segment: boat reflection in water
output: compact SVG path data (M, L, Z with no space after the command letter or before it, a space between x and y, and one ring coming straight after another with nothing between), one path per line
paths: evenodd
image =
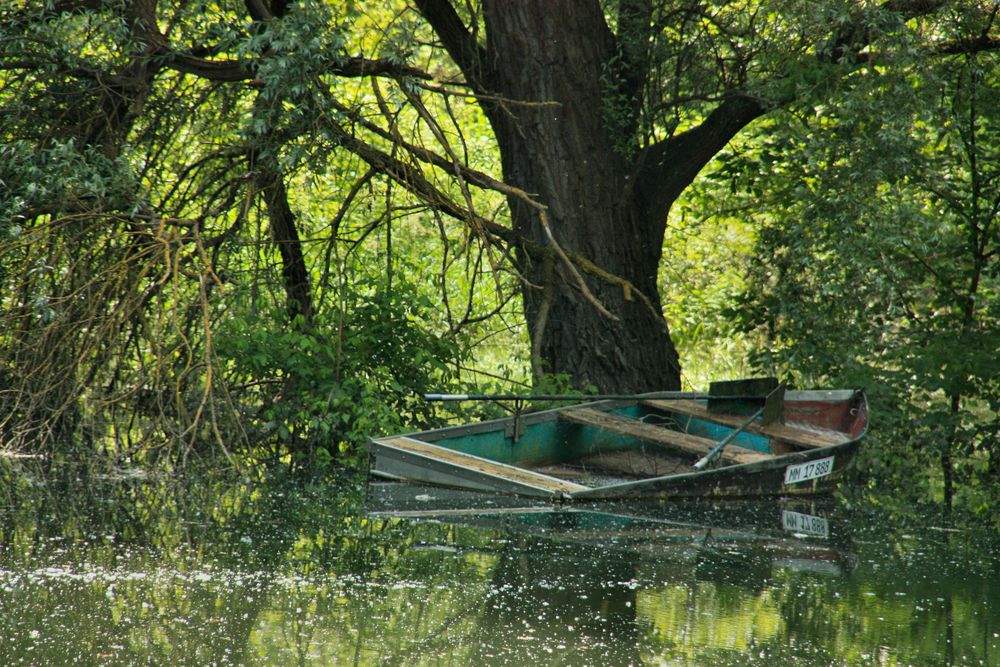
M475 664L551 664L552 656L541 653L543 647L554 649L570 664L642 664L658 610L677 608L656 598L688 590L695 599L707 591L742 591L737 598L760 596L782 572L803 572L808 576L837 577L852 570L856 562L848 537L823 513L825 500L792 503L776 500L627 504L551 504L503 495L388 482L371 484L367 507L368 517L478 529L495 534L484 542L447 531L427 531L422 534L445 541L420 543L419 549L464 549L466 558L485 551L490 557L489 586L475 623L475 637L465 638L474 649ZM692 619L703 612L688 612Z
M551 504L498 494L488 494L444 488L433 488L394 482L371 483L366 507L369 516L479 527L502 532L508 539L539 538L555 543L589 546L677 563L693 563L721 555L727 558L750 554L755 560L763 557L774 566L838 574L850 570L855 562L848 537L827 514L832 511L832 498L821 496L806 500L787 499L632 503Z

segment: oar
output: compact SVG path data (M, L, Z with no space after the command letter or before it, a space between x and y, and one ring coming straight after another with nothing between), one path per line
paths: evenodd
M763 416L762 423L766 425L780 418L782 412L785 387L785 382L781 384L767 395L764 406L759 409L737 428L730 433L702 458L694 464L693 469L701 470L718 458L722 453L725 447L754 422L759 417Z
M709 394L702 392L682 392L669 391L665 392L654 392L638 394L440 394L432 393L423 395L424 399L430 401L570 401L574 402L585 401L612 400L665 399L701 399L708 398Z
M760 400L763 396L759 394L751 394L724 396L720 396L705 392L660 391L636 394L442 394L434 393L424 394L423 398L428 401L518 401L522 402L535 401L563 401L572 402L610 400L662 400L685 399L691 400L706 399L728 401Z
M430 401L513 401L517 402L540 401L564 401L571 402L609 400L617 400L686 399L691 400L710 399L709 409L712 410L712 403L719 401L734 401L761 400L778 386L778 380L774 378L754 378L749 379L715 382L711 383L709 392L660 391L630 394L449 394L431 393L423 395L424 399Z

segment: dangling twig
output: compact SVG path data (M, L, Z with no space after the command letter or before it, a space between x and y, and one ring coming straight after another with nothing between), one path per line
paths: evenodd
M573 263L555 239L549 224L546 211L539 211L539 219L553 250L563 261L565 265L574 279L578 288L587 300L603 315L613 321L620 321L620 318L609 311L592 293Z

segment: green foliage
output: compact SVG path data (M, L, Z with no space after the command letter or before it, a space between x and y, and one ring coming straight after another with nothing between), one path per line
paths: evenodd
M274 6L281 16L251 21L245 3L197 1L180 6L159 4L155 23L142 13L153 5L111 2L73 9L29 4L6 13L0 43L0 239L0 424L6 446L50 453L72 449L136 463L176 462L221 452L238 465L247 453L314 462L354 460L366 435L419 427L435 421L431 408L415 398L452 380L466 355L460 336L492 337L492 326L482 313L509 307L491 295L494 285L461 225L435 219L337 144L344 136L361 136L378 150L390 142L369 130L383 100L406 124L403 85L387 77L376 101L370 79L333 74L360 56L400 65L413 47L413 20L395 16L405 5L378 8L301 3ZM296 251L299 287L312 298L316 317L288 323L290 250ZM468 139L476 160L492 161L488 138L477 130ZM194 74L150 47L153 43L207 69ZM286 230L276 230L269 206L284 207ZM498 204L476 193L475 202L489 211ZM361 274L380 289L350 285ZM281 185L269 204L260 190Z
M680 200L666 226L665 245L669 250L662 259L660 271L661 299L672 337L682 358L686 386L698 390L706 388L712 380L747 377L751 371L745 360L752 347L753 337L734 331L728 309L745 287L743 271L755 238L755 229L737 216L712 210L718 201L701 187L694 187Z
M789 373L805 385L858 385L870 388L876 427L860 466L874 489L905 487L915 500L963 501L968 508L983 509L983 486L1000 464L996 438L1000 377L1000 271L995 202L1000 201L997 177L1000 61L992 54L930 62L902 74L879 70L859 72L845 90L770 127L763 140L728 156L715 176L746 198L739 204L761 224L745 291L734 312L745 330L765 341L755 356L756 365Z
M466 223L473 215L507 226L504 197L452 162L501 178L496 138L427 23L408 3L271 3L275 16L250 15L253 3L196 1L187 3L14 3L0 29L0 338L0 427L16 429L15 446L64 447L88 420L100 449L126 461L166 449L173 461L214 449L258 451L261 437L276 457L349 460L371 432L419 427L435 421L416 394L485 377L528 384L529 345L514 294L531 276L507 270L519 262L517 243ZM742 363L718 364L763 339L754 361L769 371L788 370L805 383L874 385L877 414L892 408L925 469L945 453L970 494L996 470L998 270L996 260L997 66L987 54L930 68L912 40L990 34L983 11L946 6L946 22L901 24L899 13L846 1L803 2L713 2L682 10L672 3L624 3L610 20L621 41L601 72L602 116L621 154L639 161L649 145L695 128L727 99L806 100L723 160L717 173L673 208L660 297L695 387L717 374L741 375ZM479 39L488 31L480 6L473 2L455 9ZM740 293L743 333L731 335L727 308ZM300 293L314 306L300 322L285 320ZM857 60L828 58L847 42L865 45ZM744 278L742 259L758 228L756 259ZM559 393L570 385L564 378L536 383L538 391ZM885 446L885 470L900 466ZM359 274L379 289L350 285Z
M110 210L128 207L136 184L129 178L130 170L124 161L110 159L91 146L78 147L72 138L66 141L54 140L41 148L21 139L0 145L0 217L4 226L3 233L10 239L16 239L20 236L26 216L40 209L83 210L96 208Z
M295 459L321 465L331 461L354 462L368 437L392 431L415 430L437 424L432 406L421 399L421 394L434 391L447 383L462 352L458 343L431 332L424 319L432 303L414 290L397 285L392 292L353 293L343 309L318 316L309 324L299 320L288 326L280 313L265 315L253 313L228 318L216 341L216 352L230 370L229 385L244 388L242 402L250 409L248 426L258 441L275 443L278 453L291 452Z

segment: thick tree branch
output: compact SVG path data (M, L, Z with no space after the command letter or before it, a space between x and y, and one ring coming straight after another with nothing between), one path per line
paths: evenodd
M158 48L157 54L164 59L165 66L179 72L218 82L227 82L250 81L255 80L253 62L249 60L242 61L230 60L211 60L170 51L164 44Z
M245 5L249 14L254 21L261 22L265 22L275 17L273 13L265 0L245 0Z
M165 58L166 66L180 72L190 74L213 81L230 82L244 81L256 82L256 63L252 60L210 60L170 51L165 44L158 48L157 55ZM386 59L368 59L356 56L347 58L330 68L326 73L332 75L346 77L385 76L397 78L408 77L431 81L431 75L421 69Z
M661 209L660 214L665 215L670 205L693 180L704 166L743 128L772 109L793 101L793 96L768 101L735 92L726 96L699 126L651 145L641 156L636 179L638 195L642 197L650 210ZM848 65L839 72L844 75L866 59L859 55L871 42L871 34L861 28L862 16L856 23L845 26L818 52L817 62L829 66ZM931 14L945 5L944 0L887 0L881 10L897 12L904 21ZM1000 38L982 34L976 37L934 45L935 52L945 54L1000 49Z
M255 176L254 183L256 188L261 193L265 203L273 240L279 251L282 261L282 276L285 288L289 320L294 321L299 314L309 323L314 313L311 285L294 214L289 204L287 190L282 175L272 168L258 164L251 164ZM255 161L252 155L251 162Z
M669 206L694 179L707 163L713 159L737 133L754 120L765 114L770 109L763 100L735 94L728 97L698 126L652 145L642 153L637 179L637 194L647 202L646 207L660 219L666 216Z
M462 71L467 81L477 92L489 92L489 81L493 78L485 49L478 44L474 36L465 26L449 0L414 0L417 9L434 30L451 57Z

